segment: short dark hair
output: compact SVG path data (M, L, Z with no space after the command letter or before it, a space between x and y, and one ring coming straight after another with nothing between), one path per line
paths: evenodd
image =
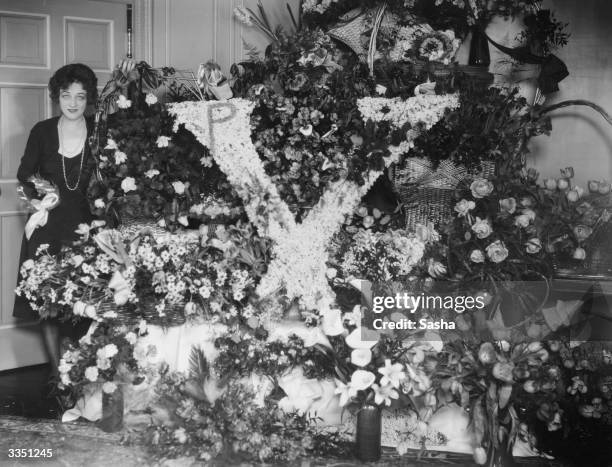
M58 102L61 90L67 89L72 84L76 82L80 83L83 87L87 94L87 100L88 104L93 104L96 102L98 93L97 86L97 77L91 68L86 65L79 63L74 63L62 67L57 70L51 78L48 86L51 98L53 102Z

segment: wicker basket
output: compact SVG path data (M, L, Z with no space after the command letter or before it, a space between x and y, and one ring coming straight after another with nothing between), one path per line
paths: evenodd
M105 297L97 303L97 312L100 316L108 312L116 312L117 316L109 320L116 324L127 325L133 325L138 324L142 319L146 320L148 324L170 327L182 325L186 321L184 311L185 303L170 304L166 304L163 313L161 317L154 306L154 300L145 300L141 303L137 305L116 305L112 297Z
M459 166L448 160L441 162L437 169L433 170L431 161L420 158L406 158L401 167L395 167L392 171L392 178L395 190L404 206L406 218L406 226L409 230L413 230L417 224L424 224L431 222L438 225L451 219L452 211L451 207L454 190L460 182L468 178L491 178L495 172L495 164L486 161L482 163L482 172L475 174L470 174L465 167Z
M127 215L122 217L122 221L118 229L122 235L129 237L134 237L140 234L149 233L155 237L164 236L170 233L167 230L157 224L153 219L145 217L136 217Z

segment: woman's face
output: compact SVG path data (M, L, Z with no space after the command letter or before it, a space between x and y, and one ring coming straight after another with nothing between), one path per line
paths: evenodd
M83 115L87 105L87 93L82 84L78 82L74 82L64 89L60 89L59 102L61 111L64 117L70 120L75 120L80 119Z

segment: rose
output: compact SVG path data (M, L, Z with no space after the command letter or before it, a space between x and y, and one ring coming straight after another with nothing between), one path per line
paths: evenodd
M474 231L478 239L482 239L487 238L492 233L492 229L487 219L481 219L478 217L476 217L476 221L472 226L472 231Z
M602 181L599 183L598 192L603 195L604 195L609 193L611 189L610 184L610 183Z
M526 248L527 253L531 254L535 254L539 252L542 248L542 246L541 241L537 238L533 238L527 241Z
M483 198L487 196L492 193L494 187L492 183L485 179L476 179L471 183L470 188L472 195L476 198Z
M587 239L593 233L593 229L590 227L585 225L579 224L574 227L573 230L574 235L579 242L581 242Z
M438 233L434 228L433 224L429 223L427 224L429 225L417 224L415 231L416 236L424 243L434 242L438 241L440 237Z
M470 256L470 260L475 263L482 263L485 261L485 257L483 252L478 249L476 249L471 252Z
M122 190L126 193L131 191L135 191L137 190L137 186L134 178L132 177L127 177L121 182L121 186Z
M498 240L489 245L486 249L487 255L491 261L495 263L499 263L503 261L507 258L509 253L503 242Z
M517 204L515 198L512 197L499 200L500 209L504 212L511 214L515 212Z
M469 212L469 211L474 209L475 207L475 202L473 201L469 201L465 199L462 199L455 205L454 210L458 213L459 217L463 217L470 213Z

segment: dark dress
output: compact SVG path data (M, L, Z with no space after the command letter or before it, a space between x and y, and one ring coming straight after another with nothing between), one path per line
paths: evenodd
M78 186L75 191L68 190L64 177L62 163L63 158L68 184L71 188L77 183L81 162L81 155L66 159L59 152L58 122L59 116L37 123L31 131L16 177L25 187L26 194L30 197L38 197L33 185L27 182L29 177L36 174L52 183L59 188L60 203L55 208L49 211L47 223L35 229L28 241L24 235L21 248L20 265L27 259L34 258L40 244L49 244L49 251L53 254L57 253L63 245L69 245L80 236L74 232L80 223L90 223L93 219L86 196L86 192L93 169L94 163L87 144L83 156L83 168ZM38 319L38 313L32 310L27 301L22 297L16 296L13 316L25 319ZM89 136L93 128L92 122L86 119ZM17 280L22 280L19 272Z

